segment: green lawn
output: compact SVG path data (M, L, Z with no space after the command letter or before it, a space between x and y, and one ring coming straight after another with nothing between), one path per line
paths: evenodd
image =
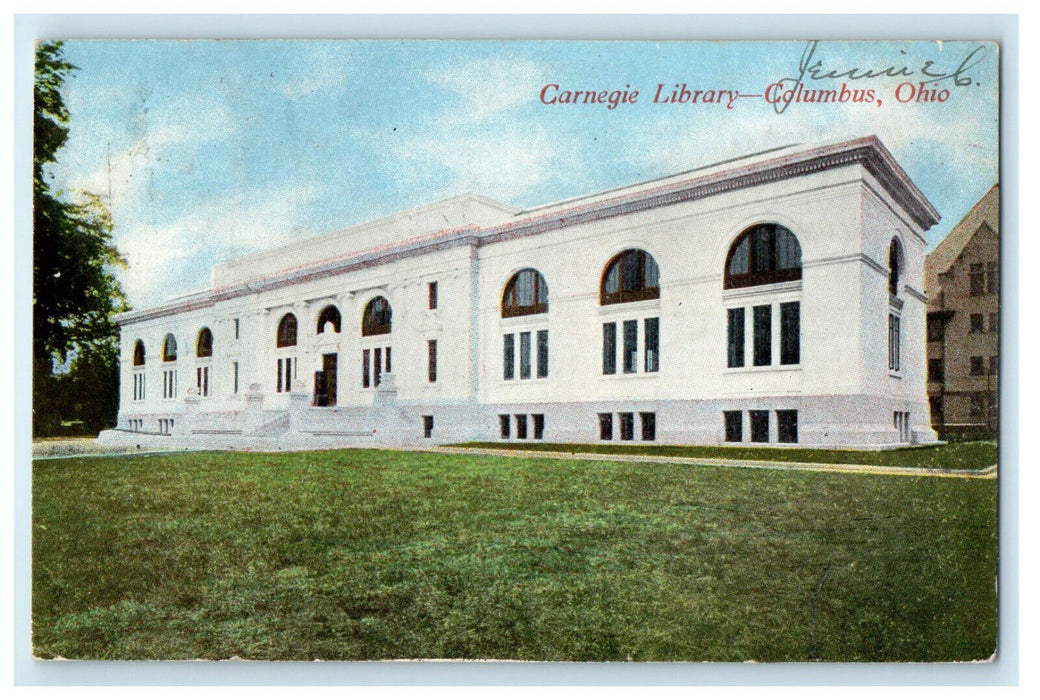
M970 660L990 657L996 640L996 480L860 475L368 451L279 454L208 453L38 461L33 464L33 646L37 656L96 659L173 658L330 659L455 658L570 660Z
M457 445L465 447L604 454L654 455L658 456L788 462L826 463L939 468L946 469L981 469L997 463L998 451L996 441L972 441L930 446L911 447L886 450L853 450L732 446L704 446L602 443L582 444L526 442L474 442Z

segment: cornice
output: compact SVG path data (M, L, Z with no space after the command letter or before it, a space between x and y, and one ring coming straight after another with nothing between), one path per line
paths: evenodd
M473 247L523 238L576 225L637 213L859 163L871 174L922 229L928 229L939 221L939 214L917 188L876 136L868 136L859 139L808 149L669 183L621 193L613 196L482 229L475 225L435 233L429 237L412 240L321 262L258 279L213 289L199 297L140 311L132 311L116 316L116 323L138 322L208 307L219 302L342 274L407 258L466 245Z

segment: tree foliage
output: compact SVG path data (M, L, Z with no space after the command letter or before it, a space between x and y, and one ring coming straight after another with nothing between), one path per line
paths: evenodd
M34 432L65 417L75 417L70 401L56 401L54 366L65 363L72 352L76 357L70 366L70 372L91 370L99 378L113 373L96 373L98 361L116 362L116 330L113 315L128 308L121 286L112 271L126 263L112 241L112 221L105 205L98 196L82 193L75 199L51 188L48 166L57 162L58 153L68 139L70 116L60 90L76 68L64 59L61 42L41 43L36 51L34 105L33 222L33 343L34 377ZM83 398L105 404L106 395L118 393L118 372L114 379L92 388Z

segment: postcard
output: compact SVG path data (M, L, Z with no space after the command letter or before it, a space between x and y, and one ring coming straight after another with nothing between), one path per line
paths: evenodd
M997 494L1001 318L998 43L987 41L544 41L76 40L38 43L35 62L33 352L32 653L37 659L904 662L991 661L997 657Z

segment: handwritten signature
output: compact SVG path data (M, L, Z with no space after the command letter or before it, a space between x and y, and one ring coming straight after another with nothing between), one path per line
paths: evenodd
M954 85L961 87L972 85L973 79L967 72L984 59L984 46L978 46L968 53L954 70L946 72L937 68L932 60L925 61L916 71L905 65L898 66L892 65L882 68L865 68L855 67L845 70L829 69L824 66L823 60L815 58L819 40L807 41L799 61L797 77L786 77L776 81L781 93L795 95L798 91L798 87L804 84L807 77L813 80L840 79L852 81L885 77L905 77L922 76L928 84L952 80ZM773 106L777 114L783 113L791 103L790 99L774 101Z

